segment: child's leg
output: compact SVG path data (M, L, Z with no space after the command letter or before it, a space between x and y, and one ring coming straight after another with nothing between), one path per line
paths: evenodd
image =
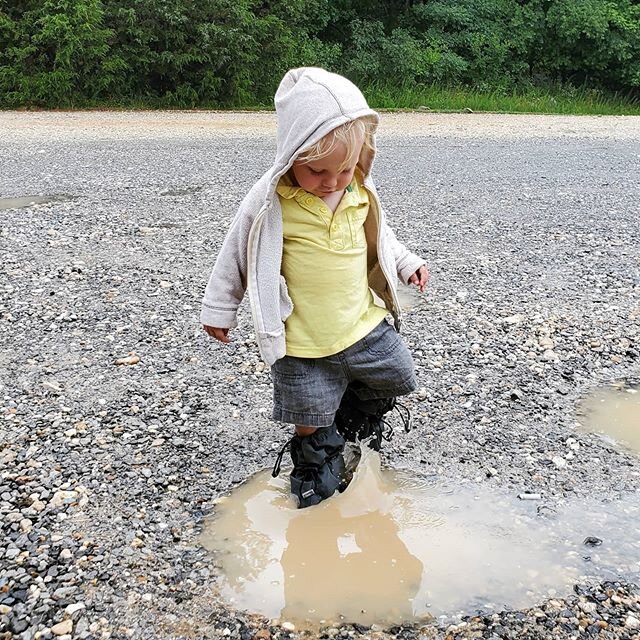
M380 450L385 429L384 415L395 407L400 411L401 404L396 406L396 397L407 394L416 388L415 372L412 358L405 344L395 330L384 321L360 341L345 351L352 376L352 381L346 390L336 415L336 423L341 434L349 441L369 439L369 446L375 450ZM408 410L404 409L403 421L408 430L410 417Z
M337 431L334 421L335 413L348 382L346 375L339 363L326 358L316 359L285 357L274 364L271 371L274 385L274 420L295 424L295 435L283 448L274 468L274 476L279 472L279 463L286 449L290 451L293 463L291 475L291 489L300 507L310 506L318 503L344 487L345 470L343 457L344 439Z
M348 387L343 397L339 408L336 414L336 423L339 433L349 442L366 441L369 447L375 451L380 451L383 439L389 440L393 431L383 417L395 408L398 412L405 426L405 430L409 431L411 422L409 410L403 405L397 402L396 397L386 397L363 400L357 395L357 383ZM366 386L361 387L370 391Z
M317 432L317 427L312 427L300 425L295 425L295 434L301 437L311 436L316 430Z
M343 454L345 443L344 438L339 434L335 425L329 427L315 428L311 434L306 436L300 436L297 432L290 442L290 453L294 465L290 475L291 491L298 503L299 508L314 505L331 496L337 491L343 490L346 485L344 481L345 473L345 466Z

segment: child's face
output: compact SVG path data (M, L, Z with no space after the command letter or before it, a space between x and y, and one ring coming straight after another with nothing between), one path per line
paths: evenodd
M342 145L338 145L329 155L305 164L294 162L292 169L297 184L306 191L322 198L339 191L343 191L351 182L359 158L361 145L353 153L346 163L346 169L341 168L345 166L346 154L346 148Z

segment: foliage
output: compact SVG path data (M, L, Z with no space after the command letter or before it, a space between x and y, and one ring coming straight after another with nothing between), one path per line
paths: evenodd
M289 67L317 64L340 72L365 86L383 87L397 93L433 86L466 88L504 96L526 87L561 84L615 92L637 98L640 87L640 2L634 0L315 0L40 0L0 0L0 107L30 106L58 107L138 104L187 107L269 105L280 78Z

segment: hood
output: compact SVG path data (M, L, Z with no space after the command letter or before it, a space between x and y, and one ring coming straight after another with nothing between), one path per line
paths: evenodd
M377 126L378 114L369 107L361 91L350 81L344 77L319 68L304 67L288 71L281 82L275 96L275 105L277 117L277 134L276 173L281 174L290 167L295 157L312 146L333 129L351 120L365 117ZM358 163L364 174L368 175L371 169L375 152L367 151L363 151ZM375 150L375 141L371 139L371 146Z

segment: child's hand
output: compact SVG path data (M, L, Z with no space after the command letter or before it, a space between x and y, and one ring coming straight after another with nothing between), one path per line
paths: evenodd
M207 334L221 342L226 343L231 342L228 336L229 328L220 328L203 325L203 329Z
M421 293L423 293L425 289L429 279L429 273L426 267L423 265L413 274L409 277L409 283L413 284L418 287Z

